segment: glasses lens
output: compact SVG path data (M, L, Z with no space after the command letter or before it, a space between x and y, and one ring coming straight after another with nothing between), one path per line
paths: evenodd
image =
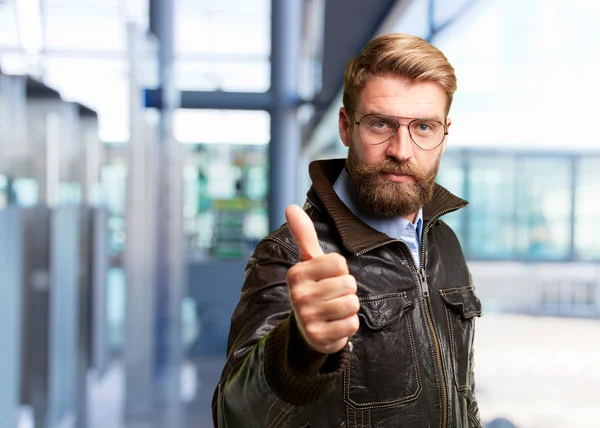
M424 149L432 149L437 147L443 140L445 132L445 127L439 122L434 120L421 119L412 121L409 128L410 134L414 142L420 147Z
M398 122L394 119L389 117L378 115L370 114L364 116L359 123L359 131L361 139L368 144L379 144L389 140L396 131L398 127Z

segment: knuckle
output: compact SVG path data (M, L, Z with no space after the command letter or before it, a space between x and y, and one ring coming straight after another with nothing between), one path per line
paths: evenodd
M356 333L359 329L360 325L360 321L358 315L353 315L350 320L349 326L352 334Z
M297 265L295 265L288 270L286 277L288 284L292 284L292 285L296 284L301 281L301 274L302 276L301 268Z
M356 280L354 276L349 274L345 276L345 283L347 290L349 294L355 294L357 291L357 285Z
M322 336L322 332L315 324L311 323L309 323L309 324L305 326L305 330L306 338L311 342L315 342L317 343L322 342L323 337Z
M336 268L341 272L346 272L348 268L347 267L347 262L345 257L340 254L334 252L333 257L334 255L333 260L336 265Z
M333 267L335 271L341 272L345 272L347 269L347 264L346 260L341 254L337 253L330 253L326 255L327 259L327 262Z
M360 301L357 295L352 293L349 297L349 309L355 314L359 312L360 308Z
M303 287L297 287L297 286L290 289L290 297L293 303L300 303L304 301L305 297L305 291L301 288Z
M309 322L312 318L312 312L305 306L301 306L296 309L296 313L303 323L305 323Z

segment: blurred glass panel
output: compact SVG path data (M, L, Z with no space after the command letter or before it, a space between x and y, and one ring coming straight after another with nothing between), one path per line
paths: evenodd
M515 257L515 227L514 223L515 203L515 189L516 165L513 157L494 155L475 155L470 158L468 180L470 205L469 210L468 239L467 246L470 257L477 259L510 259Z
M19 178L12 181L12 190L14 193L14 199L16 204L25 207L31 207L36 205L39 201L39 183L35 179L29 178Z
M565 259L570 256L570 225L572 220L571 199L572 183L570 158L526 157L518 160L517 203L517 250L524 259L545 260L556 260ZM503 177L505 184L508 177Z
M12 1L8 2L4 2L0 1L0 50L7 48L16 48L20 46L20 43L18 27L16 6L16 2Z
M214 91L219 90L235 92L266 92L270 86L270 63L268 57L243 57L234 56L227 58L220 59L194 60L180 59L175 64L175 85L178 90L193 90Z
M120 15L119 2L115 1L79 1L51 0L46 2L44 9L45 41L46 48L55 49L108 50L124 50L126 41L124 25Z
M260 0L249 2L245 0L227 0L223 1L207 0L200 1L194 0L183 0L178 3L175 30L176 54L195 53L207 53L269 56L270 52L270 0Z
M592 148L596 143L588 127L563 125L569 123L596 123L594 102L600 95L600 85L596 83L600 70L600 63L595 55L589 55L596 48L600 28L597 24L600 3L586 0L563 1L559 0L504 0L476 2L474 9L434 39L434 44L442 50L456 70L459 85L452 111L454 137L460 146L483 147L496 147L500 141L506 147L570 150L576 148ZM556 114L557 106L578 106L574 108L561 109L561 121L553 126L532 127L532 123L544 123ZM497 126L498 123L510 123L510 126ZM564 86L555 82L570 82ZM514 120L520 117L528 120Z
M256 144L263 145L268 144L270 137L270 115L265 111L210 110L179 109L175 111L174 122L174 131L175 137L179 142L186 143L221 144Z
M216 1L212 0L183 0L177 5L175 33L175 84L178 89L185 90L264 92L270 88L270 62L269 57L271 49L270 0L251 1L237 0Z
M436 181L441 185L454 194L459 197L466 198L465 192L465 181L466 173L463 162L462 153L456 153L446 152L442 158L439 173ZM442 220L450 226L458 237L462 244L464 244L464 225L465 209L443 216Z
M128 120L128 107L127 68L125 62L117 58L111 59L103 59L83 57L55 56L45 59L46 70L44 82L59 91L64 99L79 102L96 111L99 116L99 133L101 141L116 142L126 141L129 137Z
M8 206L9 200L9 195L8 180L6 176L0 174L0 210L2 210Z
M600 194L600 157L580 159L577 165L576 211L575 224L575 253L577 259L589 261L592 260L600 261L600 205L597 200Z
M190 146L190 152L186 157L187 162L184 171L184 226L187 246L191 256L197 259L214 258L238 259L247 257L259 241L268 234L267 202L267 146L261 145L224 144L201 144Z

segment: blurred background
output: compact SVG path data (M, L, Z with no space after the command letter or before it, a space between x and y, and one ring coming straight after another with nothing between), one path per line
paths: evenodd
M600 155L598 125L600 90L600 3L587 0L0 0L0 338L0 428L211 427L210 400L224 362L230 316L239 298L246 260L259 240L282 223L285 206L302 202L310 183L306 167L311 160L347 156L336 132L345 64L376 34L399 31L421 36L442 50L456 69L459 86L450 115L453 123L438 182L472 203L469 208L446 218L461 239L486 315L478 321L475 371L482 418L489 428L600 428L600 320Z

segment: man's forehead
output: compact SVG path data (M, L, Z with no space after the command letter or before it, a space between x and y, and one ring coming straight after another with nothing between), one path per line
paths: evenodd
M414 103L390 102L386 100L386 102L372 102L372 101L359 104L357 110L363 114L381 114L400 117L411 118L424 118L435 119L443 121L445 116L443 107L437 104L425 103Z
M363 113L378 113L404 117L437 117L441 119L445 116L447 98L442 88L434 82L420 82L410 83L407 79L395 77L382 76L373 78L366 82L359 94L358 98L357 109Z

